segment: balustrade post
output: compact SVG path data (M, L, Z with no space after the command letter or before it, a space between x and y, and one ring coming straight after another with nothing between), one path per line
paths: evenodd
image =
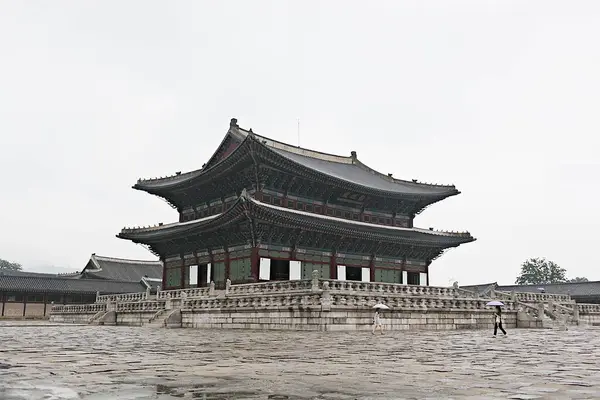
M231 284L231 280L228 278L226 281L225 294L228 295L230 290Z
M327 281L323 282L323 291L321 295L321 306L322 310L329 311L331 306L331 295L329 289L329 283L330 282Z
M146 290L145 299L148 300L150 299L150 287L147 287Z
M214 296L215 294L215 285L214 281L211 281L210 283L209 292L209 296Z
M515 290L512 290L511 295L511 300L514 302L518 301L517 300L517 295Z
M314 270L313 269L312 274L311 291L318 291L319 289L319 272L318 270Z
M96 297L95 301L97 304L100 294L100 293L98 290L96 293Z
M544 318L545 309L545 305L543 302L539 302L541 303L538 303L538 317L541 322Z

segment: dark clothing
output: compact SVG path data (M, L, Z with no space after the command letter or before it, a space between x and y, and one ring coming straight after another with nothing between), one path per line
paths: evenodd
M504 329L502 325L502 321L500 319L500 322L496 322L494 326L494 335L495 337L497 333L497 329L500 328L500 329L504 335L506 335L506 331Z

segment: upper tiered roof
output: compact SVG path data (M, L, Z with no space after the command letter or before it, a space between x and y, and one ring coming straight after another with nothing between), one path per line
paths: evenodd
M408 196L422 198L431 198L432 202L461 193L452 185L445 185L421 183L416 180L411 181L396 179L389 175L383 174L363 164L357 157L356 152L352 151L350 156L343 156L324 153L287 144L255 134L252 129L246 130L239 127L236 119L232 119L227 133L221 144L210 159L201 169L185 173L178 173L168 177L138 180L134 188L165 197L168 191L192 185L194 181L216 170L236 153L254 150L252 155L261 154L272 159L284 160L296 171L305 171L314 175L318 175L337 184L351 187L359 191L374 192L380 195L396 197Z

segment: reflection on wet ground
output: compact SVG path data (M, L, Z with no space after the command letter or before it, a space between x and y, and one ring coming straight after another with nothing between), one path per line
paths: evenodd
M305 399L334 400L357 399L491 399L495 398L534 399L585 399L600 398L600 329L594 328L565 331L551 330L511 330L508 337L492 338L489 331L427 332L391 332L383 336L359 333L281 332L231 331L60 325L0 322L0 400L41 399L131 400L146 399Z

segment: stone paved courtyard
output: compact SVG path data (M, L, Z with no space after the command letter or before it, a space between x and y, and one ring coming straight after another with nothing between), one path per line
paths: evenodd
M0 322L0 399L161 399L182 398L217 399L391 399L600 399L600 328L568 330L510 330L507 337L492 338L489 331L419 332L395 332L384 336L346 333L218 331L89 326L54 326L16 322Z

